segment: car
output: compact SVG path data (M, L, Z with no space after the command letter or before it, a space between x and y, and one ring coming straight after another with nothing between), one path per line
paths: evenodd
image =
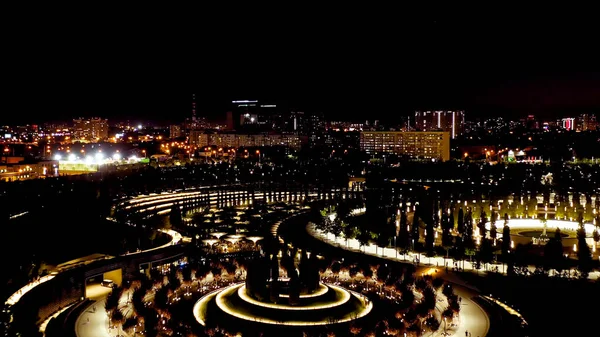
M109 288L115 288L116 286L112 280L106 279L101 282L101 286Z

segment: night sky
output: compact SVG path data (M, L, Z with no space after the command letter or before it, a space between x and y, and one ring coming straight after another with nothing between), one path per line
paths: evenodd
M85 116L100 116L116 119L179 121L190 114L191 92L198 95L199 113L212 119L223 118L231 99L261 99L275 101L300 110L324 112L329 118L361 120L377 118L390 122L417 109L465 109L469 117L496 115L519 117L526 114L549 116L600 111L600 72L594 72L595 44L593 21L577 18L558 20L473 18L436 15L407 19L372 16L351 16L308 18L279 17L276 21L246 20L230 17L218 24L201 20L159 22L156 16L135 20L125 15L107 21L101 18L79 17L75 20L48 19L40 13L28 13L23 19L35 22L36 29L23 30L27 21L12 29L20 34L8 34L4 42L6 57L1 78L3 86L0 96L0 124L37 122Z

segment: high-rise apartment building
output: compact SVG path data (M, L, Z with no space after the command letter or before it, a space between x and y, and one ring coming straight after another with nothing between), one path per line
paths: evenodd
M408 156L417 159L431 159L445 161L450 160L450 133L443 131L417 131L413 132L391 131L363 131L360 135L360 148L368 153L385 152Z
M170 125L169 130L170 131L169 136L171 139L178 138L182 136L182 132L181 127L180 125Z
M592 114L581 114L578 118L576 128L577 131L594 131L597 129L598 125L597 118L596 120L596 115Z
M421 131L445 131L449 132L452 139L453 139L462 134L464 130L464 111L415 111L415 121L414 129Z
M108 120L96 117L88 119L81 118L73 120L73 135L75 139L91 141L100 141L108 138Z

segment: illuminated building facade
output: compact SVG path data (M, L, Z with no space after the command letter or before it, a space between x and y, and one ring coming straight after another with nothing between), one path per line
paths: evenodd
M592 114L581 114L578 118L576 128L574 128L578 131L594 131L597 129L598 125L597 118L596 120L596 115Z
M218 146L226 148L252 147L271 146L283 146L295 149L300 149L302 144L306 142L306 137L302 137L295 134L250 134L228 133L216 133L192 132L189 139L191 145L194 145L199 147L208 146Z
M28 163L22 162L11 164L0 164L0 181L6 181L4 182L50 177L55 177L59 175L59 162L54 160L49 160L47 161L41 161L33 163Z
M446 131L450 133L452 140L464 132L464 111L417 111L415 114L415 122L414 129L421 131Z
M575 129L575 118L563 118L562 121L562 125L563 129L570 131Z
M81 140L94 141L98 141L103 140L108 138L108 120L100 118L92 118L88 119L81 118L73 120L73 135L75 139Z
M381 152L394 153L400 155L404 155L418 159L431 159L445 161L450 160L450 133L442 131L434 131L430 132L420 131L411 132L393 131L363 131L360 135L360 148L368 153L376 153Z
M169 131L169 137L172 139L177 138L182 136L182 132L181 127L180 125L170 125Z

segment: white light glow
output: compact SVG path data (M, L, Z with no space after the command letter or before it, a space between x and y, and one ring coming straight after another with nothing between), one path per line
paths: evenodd
M258 321L265 324L296 326L305 326L326 325L331 323L327 318L319 321L287 321L273 320L268 318L255 316L246 314L229 306L226 297L231 296L243 286L243 283L238 283L225 288L217 290L218 294L216 296L215 301L220 310L228 314L237 318L254 322ZM367 301L365 297L358 293L340 288L341 290L348 293L348 296L353 296L359 300L364 307L348 316L336 321L336 323L342 323L361 318L371 312L373 305L371 301ZM199 300L194 306L194 315L196 319L200 324L205 325L206 308L211 299L215 297L215 293L212 292ZM298 310L298 308L289 306L287 310ZM333 288L338 286L327 285Z
M508 221L508 225L512 230L519 229L534 230L539 229L543 229L544 225L540 219L512 219ZM550 229L558 228L561 230L573 231L577 231L579 227L579 223L574 221L558 220L547 220L547 228ZM586 234L591 235L593 232L595 226L591 223L585 223L584 227ZM490 230L491 226L489 222L486 225L486 229Z

